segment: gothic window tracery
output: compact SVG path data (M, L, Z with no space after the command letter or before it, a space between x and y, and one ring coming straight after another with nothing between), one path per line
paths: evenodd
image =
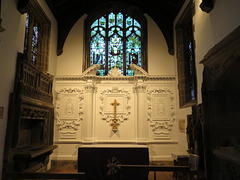
M124 75L129 76L134 75L133 71L130 67L130 64L135 64L141 67L147 71L146 46L146 23L144 18L137 18L130 15L122 11L110 10L112 11L102 13L93 20L87 19L85 27L86 29L86 40L86 54L87 54L86 58L85 69L95 64L101 64L101 68L96 75L103 76L107 75L110 70L115 66L121 70Z

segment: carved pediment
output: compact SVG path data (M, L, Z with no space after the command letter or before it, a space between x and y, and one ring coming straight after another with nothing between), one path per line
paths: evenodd
M94 65L85 70L82 75L85 76L96 76L97 71L101 68L101 65L99 64L94 64Z
M134 76L147 76L148 74L145 70L135 64L130 64L130 68L134 71Z

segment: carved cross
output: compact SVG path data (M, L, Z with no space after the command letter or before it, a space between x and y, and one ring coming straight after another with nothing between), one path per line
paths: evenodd
M112 130L117 130L117 123L116 114L117 106L121 104L119 103L118 103L116 99L115 99L113 103L110 104L114 106L114 114L113 125Z

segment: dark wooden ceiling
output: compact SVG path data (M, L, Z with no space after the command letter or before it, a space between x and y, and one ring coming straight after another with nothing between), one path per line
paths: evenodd
M45 0L48 5L53 13L58 23L58 55L62 54L64 43L68 34L73 26L82 15L86 14L90 15L96 11L100 8L104 8L104 5L116 1L114 0L56 0ZM135 7L143 13L147 13L155 22L158 26L162 32L165 38L170 54L173 54L173 22L175 18L182 6L185 0L118 0L117 2L125 3L127 7L128 6Z

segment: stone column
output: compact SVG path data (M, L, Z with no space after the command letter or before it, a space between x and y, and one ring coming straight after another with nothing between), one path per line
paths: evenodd
M146 85L145 85L142 83L138 83L135 87L135 92L137 95L137 105L136 103L137 109L137 142L140 143L146 143L146 142L148 139L148 132L147 119L146 114L147 110L146 101Z
M94 114L93 97L96 90L96 88L93 84L88 82L86 86L85 87L85 95L84 99L85 103L84 108L84 120L82 130L83 134L82 135L83 143L93 143L94 141L94 136L93 132L94 126L94 119L93 112Z

